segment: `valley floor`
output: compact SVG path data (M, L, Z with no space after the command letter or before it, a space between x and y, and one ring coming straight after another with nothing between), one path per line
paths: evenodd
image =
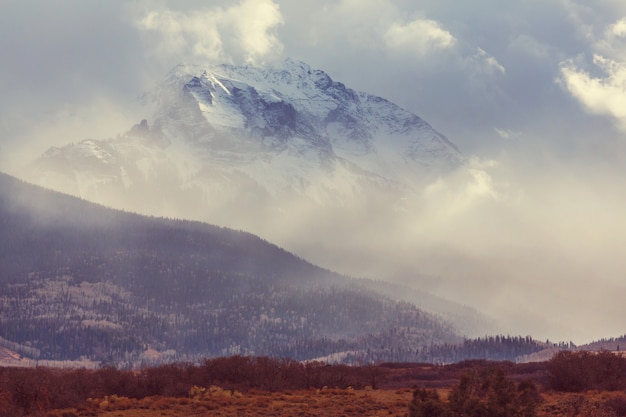
M212 387L208 393L191 398L149 397L139 400L115 397L89 401L86 405L75 409L57 410L48 414L48 416L68 417L72 415L78 416L117 417L198 416L226 417L237 416L265 416L322 417L375 416L398 417L407 415L407 405L412 397L412 389L388 390L371 390L329 389L298 391L270 392L253 391L243 394Z
M393 390L369 390L335 389L310 390L275 392L251 391L247 393L226 390L216 387L211 387L205 392L189 398L158 397L149 397L138 400L115 396L91 400L77 408L51 411L47 417L124 417L201 416L224 417L238 416L259 417L265 416L306 417L344 417L369 416L404 417L408 415L408 403L411 401L413 390L408 388ZM625 414L607 410L605 403L623 401L624 396L623 392L604 392L590 391L583 394L548 392L541 393L543 400L537 411L537 417L579 416L583 417L604 416L620 416ZM449 388L437 389L442 397L448 396Z

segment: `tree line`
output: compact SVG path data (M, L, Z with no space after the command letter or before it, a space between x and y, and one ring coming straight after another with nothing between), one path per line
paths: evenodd
M361 389L367 387L376 389L384 380L390 369L371 365L367 366L353 367L345 365L330 365L320 362L297 362L293 360L264 357L233 356L205 360L199 365L180 363L148 368L139 371L121 370L108 367L94 370L82 369L24 368L0 368L0 416L9 415L13 416L34 415L45 410L71 408L81 405L89 398L102 398L113 395L138 399L153 396L186 397L193 386L206 387L215 386L245 392L252 389L270 391L320 389L325 387Z
M574 392L581 392L589 390L626 390L626 357L609 351L604 350L599 352L581 351L560 351L548 362L548 368L550 375L550 384L552 388L559 391Z
M413 398L409 405L409 417L535 417L541 400L541 396L538 388L532 380L525 379L518 383L507 378L503 369L488 367L475 371L466 372L461 378L458 384L454 386L448 397L447 401L442 400L436 390L416 389L413 394Z
M506 376L505 368L500 365L494 366L484 362L480 365L465 371L446 399L441 398L436 390L419 388L414 391L412 400L409 405L409 417L535 417L542 400L540 392L542 387L537 385L536 380L524 378L516 382ZM622 392L626 387L626 357L614 352L605 350L596 352L588 351L561 351L542 366L548 377L544 388L559 392L614 391ZM583 396L574 396L567 399L568 403L563 405L576 415L626 416L626 395L617 395L592 404L587 404Z

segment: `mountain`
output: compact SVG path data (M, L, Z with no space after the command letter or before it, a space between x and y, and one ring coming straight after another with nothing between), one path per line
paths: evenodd
M392 360L401 351L412 358L432 344L453 343L460 340L450 325L410 303L396 301L366 287L361 282L317 267L253 235L197 222L148 217L110 209L69 196L30 185L4 174L0 176L0 344L23 355L44 360L72 360L87 359L116 365L133 366L146 361L173 360L193 360L202 357L237 354L284 356L302 360L337 355L346 361L369 360Z
M220 224L238 224L232 217L249 218L251 205L257 213L275 214L291 210L294 205L341 206L362 198L378 198L391 204L438 174L452 170L464 163L464 157L454 145L419 117L382 98L354 90L301 62L288 59L280 63L265 67L221 65L205 66L180 65L174 68L158 86L143 96L145 119L115 139L90 139L50 149L38 158L27 178L33 182L99 202L159 214L180 214L187 218L199 218Z

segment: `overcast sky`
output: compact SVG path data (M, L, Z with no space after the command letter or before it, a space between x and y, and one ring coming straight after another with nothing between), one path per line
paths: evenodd
M521 270L511 279L521 280L523 274L540 276L532 284L553 286L566 283L564 276L575 275L580 292L572 292L563 303L573 309L597 282L610 282L589 306L590 315L604 321L611 312L601 313L607 298L624 290L625 263L621 260L626 249L626 3L623 0L477 0L472 2L437 0L60 1L3 0L0 14L0 170L47 147L92 137L113 137L136 123L132 103L179 62L221 62L260 64L289 56L323 70L349 87L385 97L418 114L455 143L473 161L470 182L459 188L441 182L427 191L434 196L432 206L448 207L451 215L428 230L442 240L452 237L459 242L458 250L473 248L472 256L487 264L499 245L536 248L527 255L512 256L508 248L493 263L494 273L505 274L507 265ZM617 320L603 327L591 320L586 324L598 330L576 333L574 324L552 338L617 336L621 325ZM540 269L523 270L523 264L534 262L538 250L548 245L559 249L542 261ZM491 218L502 224L496 229L479 222ZM476 245L475 239L493 237L489 245ZM494 216L494 205L507 207ZM518 326L532 334L532 326ZM548 283L555 274L561 281ZM456 236L451 229L465 230Z

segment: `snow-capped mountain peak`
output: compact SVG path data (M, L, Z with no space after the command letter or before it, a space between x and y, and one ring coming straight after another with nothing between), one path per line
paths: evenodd
M143 194L162 188L164 181L179 194L193 189L200 200L228 205L240 197L253 195L278 208L283 198L297 196L322 204L335 204L358 195L391 190L408 190L434 174L451 170L463 163L464 158L455 146L419 117L382 98L350 89L327 74L298 61L287 59L280 63L262 67L226 65L177 65L157 87L144 96L146 119L115 140L91 140L50 150L39 158L36 175L40 182L50 186L60 174L66 181L80 183L71 191L88 190L91 194L81 196L102 201L110 193L133 195L132 189L141 188Z

